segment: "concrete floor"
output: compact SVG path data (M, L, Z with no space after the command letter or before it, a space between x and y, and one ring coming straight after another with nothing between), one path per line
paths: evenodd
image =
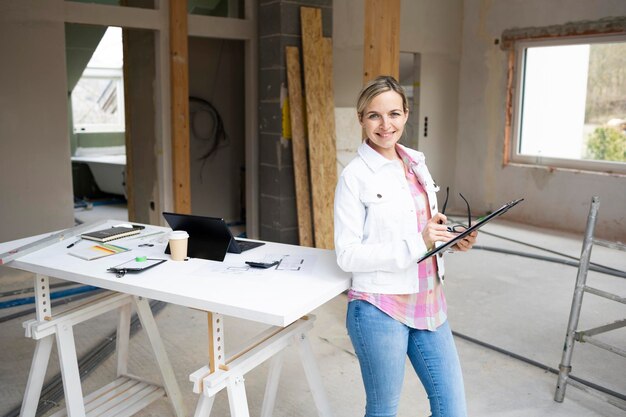
M477 249L468 253L447 255L446 291L451 325L454 331L504 349L554 368L558 368L576 275L575 267ZM569 385L564 403L553 402L556 376L542 369L457 337L456 341L463 368L470 416L529 417L550 415L567 417L624 416L625 411L591 394ZM358 364L345 329L346 297L340 295L316 311L317 319L311 339L328 396L336 416L358 416L364 414L364 396ZM207 351L206 316L202 312L169 305L157 315L157 321L183 394L188 413L192 415L198 397L192 393L188 375L205 364ZM35 342L24 337L21 323L27 317L0 323L0 349L3 353L0 363L0 417L19 404L25 387ZM482 246L500 247L548 256L554 256L492 235L501 235L575 256L580 254L581 236L499 221L486 227L478 242ZM626 395L626 359L591 346L576 344L572 374ZM296 351L289 350L286 356L274 415L294 417L317 416ZM623 305L586 294L579 328L589 328L624 318ZM426 416L430 413L426 396L408 361L406 377L398 416ZM103 336L115 330L114 314L108 314L78 326L75 330L79 355L102 342ZM131 341L130 373L158 381L158 375L145 334L140 330ZM264 327L255 323L228 318L225 323L226 349L233 349ZM246 375L247 395L252 416L259 415L267 369L264 365ZM83 382L83 391L87 393L114 379L115 357L110 357ZM622 296L626 296L626 279L591 272L587 283ZM622 252L594 246L592 261L626 271L626 257ZM0 267L2 292L31 285L32 276ZM141 416L173 416L166 400L159 400L136 415ZM224 391L217 396L212 416L229 416L227 395ZM625 348L626 328L599 337L604 341ZM58 360L54 349L47 378L58 371ZM105 211L107 216L124 220L124 212ZM96 213L77 213L77 217L88 222Z

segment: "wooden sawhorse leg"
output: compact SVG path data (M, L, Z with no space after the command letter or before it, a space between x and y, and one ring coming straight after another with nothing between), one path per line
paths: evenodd
M167 395L177 417L186 417L181 394L150 308L147 300L125 294L112 293L103 296L53 317L48 307L37 311L37 320L25 321L26 336L35 339L37 343L20 415L24 417L35 417L53 342L56 337L68 417L85 417L86 411L102 409L117 416L130 416L157 399ZM121 312L118 324L117 343L118 362L117 367L118 379L110 384L83 398L73 330L73 326L105 313L117 309ZM143 327L147 334L161 372L165 388L143 381L127 374L127 366L130 324L130 306L134 302ZM42 288L47 287L47 277L44 284L39 275L35 282ZM37 297L39 307L47 304L40 299L48 297ZM66 415L62 410L54 415Z
M228 395L231 417L249 417L249 412L247 398L245 390L244 378L243 375L236 375L228 378L226 383Z
M85 415L85 406L83 400L83 396L74 337L72 325L59 325L56 331L56 339L63 382L64 392L68 417L81 417Z
M52 334L47 337L37 340L34 354L30 370L27 384L20 412L20 417L35 417L48 364L54 337Z
M282 366L284 362L284 351L281 351L272 357L269 368L265 392L261 413L261 417L271 417L274 409L275 403Z
M323 385L321 377L308 337L308 333L302 333L297 341L297 345L300 357L311 392L320 417L331 417L332 413L330 407Z
M67 411L67 416L84 416L85 412L79 371L72 326L62 326L55 332L57 344ZM35 342L37 343L30 371L26 390L22 404L20 417L35 417L51 351L54 335L49 335Z
M299 320L284 328L272 328L260 334L251 346L232 356L212 372L207 365L190 375L190 379L194 384L194 392L201 394L196 408L195 417L209 417L214 396L225 387L228 393L230 412L233 417L249 417L248 405L245 392L244 375L267 360L271 359L270 367L261 415L263 417L271 417L273 412L284 357L283 352L285 348L293 344L297 345L307 380L309 385L320 417L331 417L332 413L322 383L321 377L307 336L313 325L314 315Z
M148 301L141 297L135 297L135 303L138 315L151 343L154 354L161 373L166 392L175 413L177 417L185 417L186 414L180 390L175 378L175 374L168 357L153 316Z
M216 396L207 396L202 394L201 393L195 410L194 417L201 417L206 416L206 417L210 416L215 397Z

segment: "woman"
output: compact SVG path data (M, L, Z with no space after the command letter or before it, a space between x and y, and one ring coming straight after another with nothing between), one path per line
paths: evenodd
M405 360L407 355L427 392L433 417L466 417L465 396L460 365L446 314L446 303L442 288L444 271L443 258L434 256L418 264L417 260L438 242L446 242L455 236L445 227L446 215L438 213L435 192L439 190L428 171L423 154L398 144L408 117L408 103L404 91L393 77L381 76L367 84L360 93L357 104L358 117L364 133L364 140L358 150L358 156L345 167L337 184L335 199L335 245L339 267L353 274L352 287L348 294L347 328L360 364L366 395L366 417L396 415L403 381ZM475 243L475 232L453 247L465 252Z

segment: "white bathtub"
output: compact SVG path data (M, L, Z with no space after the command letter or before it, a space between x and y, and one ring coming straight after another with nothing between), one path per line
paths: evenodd
M96 183L100 190L107 193L126 196L125 183L126 155L105 155L75 156L71 157L71 161L84 163L88 165L94 177Z

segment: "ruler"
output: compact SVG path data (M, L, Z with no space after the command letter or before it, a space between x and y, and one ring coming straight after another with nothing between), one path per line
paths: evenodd
M54 233L48 236L11 250L7 252L0 254L0 265L3 265L17 258L44 248L68 238L76 236L86 231L99 226L107 222L107 220L100 220L92 223L79 225L71 228L66 229L60 232Z

